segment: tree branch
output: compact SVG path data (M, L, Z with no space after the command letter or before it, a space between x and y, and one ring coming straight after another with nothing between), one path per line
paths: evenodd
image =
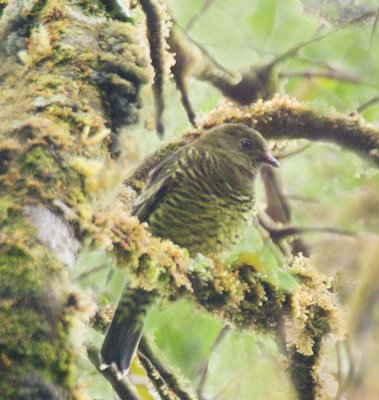
M110 367L104 370L100 369L101 362L99 349L92 345L87 345L87 351L88 357L91 362L95 367L97 371L103 375L104 377L110 384L121 400L141 400L138 394L134 388L125 376L122 380L118 379L116 371Z
M203 120L198 129L189 131L186 135L160 149L148 157L144 161L135 171L131 177L124 182L138 192L142 187L150 171L163 159L197 138L206 130L223 123L241 123L256 129L269 140L304 139L315 142L322 142L333 143L356 153L371 161L379 167L379 128L365 122L357 116L348 116L335 112L327 113L314 110L288 97L276 97L272 100L264 102L260 101L248 107L241 108L231 104L224 105L213 111Z
M194 14L188 22L184 29L188 32L189 32L202 16L204 16L207 10L213 5L215 0L203 0L203 3L199 11Z
M266 198L266 211L268 218L263 219L261 215L259 218L259 222L264 229L269 233L272 241L282 250L284 254L288 253L280 238L274 235L274 226L269 222L274 221L281 224L289 224L291 220L291 207L286 197L283 192L279 174L280 173L271 168L265 166L260 170L264 185ZM309 254L309 250L307 246L301 238L295 238L290 245L292 251L292 255L294 256L300 253L307 257Z
M374 96L366 102L362 104L354 111L349 115L354 116L354 113L361 113L368 108L373 105L379 102L379 96Z
M166 40L169 35L169 31L171 27L171 21L168 15L163 2L152 0L138 0L141 6L145 15L146 19L147 38L149 43L151 61L154 72L154 79L152 88L154 96L155 112L155 124L158 135L162 137L164 133L164 125L162 119L165 106L164 102L163 87L164 81L168 73L173 62L172 58L167 51L167 47Z
M163 364L156 356L152 350L151 346L148 342L146 336L143 336L140 343L138 352L140 360L156 389L163 399L170 399L177 398L180 400L196 400L196 397L189 391L183 389L183 382L180 382L177 376L165 366ZM171 391L172 395L168 395Z
M365 122L357 116L347 116L336 112L330 113L319 112L299 103L295 99L276 97L272 100L265 102L260 101L247 108L242 109L231 105L222 107L212 113L202 124L202 128L209 128L217 124L228 122L239 122L255 128L268 139L278 140L285 139L304 139L323 142L333 143L359 154L379 166L379 128Z
M368 82L365 82L360 78L341 71L335 70L330 70L325 71L287 71L279 73L279 77L290 78L302 78L309 79L318 78L322 78L340 81L349 83L357 85L363 85L371 87L375 89L379 89Z

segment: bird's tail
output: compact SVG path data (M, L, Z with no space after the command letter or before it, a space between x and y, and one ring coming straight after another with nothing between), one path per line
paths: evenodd
M133 289L129 287L125 287L111 323L106 334L101 350L101 354L103 363L101 367L105 369L110 366L114 366L117 371L118 378L121 379L128 371L142 335L143 322L147 309L154 301L156 297L156 293L138 288Z

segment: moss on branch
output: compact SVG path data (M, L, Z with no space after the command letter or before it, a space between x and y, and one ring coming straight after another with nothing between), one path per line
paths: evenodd
M124 239L116 244L119 266L126 269L132 281L132 285L151 290L158 289L161 296L173 300L183 296L188 297L208 311L240 328L276 335L281 329L283 318L287 321L288 337L285 345L290 358L289 370L300 400L322 397L322 387L320 383L318 366L321 355L320 349L324 339L328 334L338 341L343 335L343 328L340 313L328 278L319 273L308 259L300 257L296 259L288 273L293 279L292 289L284 290L270 283L270 276L262 274L246 254L229 267L214 263L211 259L189 260L186 252L169 242L154 238L140 225L136 221L129 235L125 234L128 226L123 225Z
M355 152L379 165L379 129L373 125L365 122L358 116L348 116L335 112L320 112L287 97L275 97L274 99L266 102L260 101L246 108L239 108L229 105L216 110L204 121L203 126L207 128L223 122L240 122L256 128L268 139L278 140L287 139L306 139L310 141L316 141L333 143L349 150Z
M96 232L97 239L101 242L103 236L94 221L97 205L93 200L100 201L107 191L114 191L122 180L121 172L126 166L112 161L109 156L111 137L109 126L116 127L128 124L137 119L138 95L140 86L149 80L150 72L143 48L137 45L135 28L131 25L108 21L100 17L89 18L68 1L48 1L36 9L30 24L28 41L24 41L25 31L19 32L20 43L27 43L23 48L14 47L14 35L9 36L2 30L1 50L5 58L0 71L4 78L1 83L1 102L0 117L1 121L0 168L2 172L1 182L5 191L16 187L23 190L22 199L25 204L39 202L47 204L58 213L65 211L80 236ZM17 19L17 14L24 10L22 6L16 7L16 2L5 9L4 26L10 18ZM107 247L108 241L99 245Z
M259 101L247 107L239 107L230 103L220 107L211 112L201 123L199 129L193 129L179 139L158 150L145 160L132 176L125 183L138 191L143 187L143 183L147 178L149 171L157 165L160 161L180 148L194 140L206 130L223 123L241 123L256 129L269 140L304 139L311 141L333 143L354 152L371 161L379 167L379 128L362 120L359 116L349 116L334 112L323 112L315 110L288 97L277 97L269 101Z

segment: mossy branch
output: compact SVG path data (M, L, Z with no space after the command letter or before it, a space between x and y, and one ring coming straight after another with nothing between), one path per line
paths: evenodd
M322 388L319 384L317 364L319 357L318 346L325 335L331 332L337 338L342 337L342 328L340 316L335 305L334 296L330 288L328 279L317 272L307 258L296 258L290 270L281 269L287 275L288 289L282 289L269 281L271 279L261 273L253 258L246 255L232 265L225 267L205 258L190 261L180 249L168 242L151 237L146 237L143 228L136 223L132 234L127 236L116 245L120 266L127 264L130 277L134 285L143 287L150 290L157 288L162 295L174 299L183 296L189 297L208 311L237 327L276 334L282 327L282 317L287 319L291 328L288 335L286 346L293 352L292 365L295 371L302 370L301 364L305 361L313 366L308 373L293 379L301 400L307 398L302 393L302 387L312 388L312 393L321 393ZM143 243L143 247L134 242L139 237L138 243Z
M196 400L196 397L188 389L184 389L184 384L180 381L179 377L167 368L156 355L151 346L146 336L143 336L140 343L138 354L140 361L154 385L162 400L173 400L177 399L184 400Z
M265 100L271 99L277 91L279 76L276 70L278 64L296 55L302 48L319 41L345 28L368 20L376 15L376 10L370 10L350 20L331 30L296 45L278 56L268 63L249 66L245 72L229 71L208 53L205 48L191 38L186 31L174 23L167 41L176 61L172 68L174 79L182 98L183 105L189 120L193 126L197 127L196 115L191 103L188 88L188 78L192 77L209 83L220 91L222 95L240 106L247 106L260 99ZM341 79L343 74L333 76L329 75L330 78ZM346 75L342 77L347 79Z
M379 128L362 120L359 116L350 116L335 112L326 112L318 111L291 98L277 96L269 101L259 101L247 107L239 107L232 104L224 105L213 111L201 122L198 129L191 130L181 138L165 146L146 158L126 183L136 190L140 190L149 173L161 160L197 138L208 129L223 123L241 123L256 129L268 140L304 139L314 142L321 142L332 143L349 150L373 162L374 165L379 166Z
M149 339L143 334L138 351L138 357L140 362L145 370L153 385L162 400L173 400L177 399L184 400L196 400L195 396L187 389L178 374L174 372L164 365L157 355L151 344ZM131 390L129 381L124 377L120 382L117 378L117 374L112 367L101 371L99 367L101 363L99 351L93 346L88 346L88 355L92 363L103 375L111 384L114 389L121 399L126 398L124 394ZM104 334L111 321L114 311L113 309L100 307L92 319L91 324L94 329Z
M246 108L241 109L230 105L215 111L202 124L203 128L208 128L216 124L224 122L240 122L256 128L269 140L296 139L306 139L310 141L333 143L361 155L379 166L379 129L375 126L365 122L358 116L348 116L335 112L324 112L318 111L287 97L276 97L272 100L265 102L260 101Z
M87 348L88 357L91 362L100 374L101 373L104 377L110 384L121 400L140 400L138 394L134 388L126 378L118 379L116 372L112 368L108 368L104 370L100 369L101 362L100 353L98 349L93 345L89 345Z

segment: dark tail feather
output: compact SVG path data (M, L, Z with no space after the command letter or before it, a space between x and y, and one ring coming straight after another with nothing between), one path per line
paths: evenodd
M151 291L146 291L142 289L132 289L127 286L124 290L112 321L107 332L102 346L101 353L104 369L112 365L116 366L120 380L128 371L142 335L143 323L147 308L151 305L156 297L156 293Z

